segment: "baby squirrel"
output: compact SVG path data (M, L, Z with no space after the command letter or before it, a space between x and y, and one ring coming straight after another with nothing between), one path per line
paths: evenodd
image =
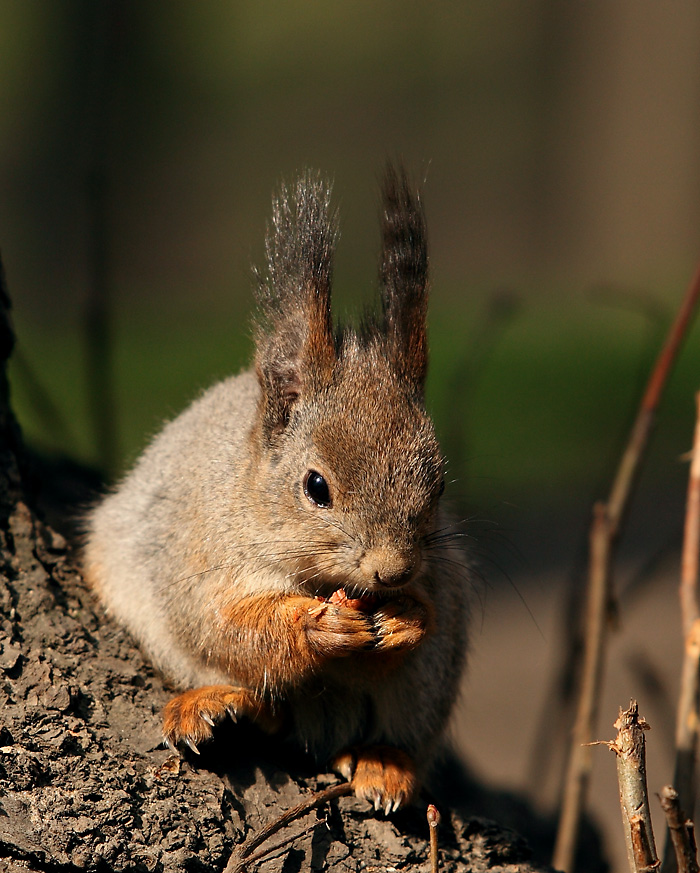
M359 330L333 328L330 296L337 218L330 206L330 186L307 171L290 191L284 185L273 201L273 220L266 239L266 270L258 272L255 367L212 387L161 431L122 482L88 515L84 576L109 613L131 632L157 667L182 690L163 710L164 736L169 745L185 744L195 751L224 717L251 719L267 732L280 732L351 781L356 795L389 813L413 799L454 704L466 649L469 571L456 528L439 505L444 485L443 459L423 400L426 369L427 249L423 206L402 169L387 168L383 183L380 315L365 317Z

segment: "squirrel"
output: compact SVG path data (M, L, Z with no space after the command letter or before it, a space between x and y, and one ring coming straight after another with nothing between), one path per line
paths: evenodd
M351 782L354 793L387 814L410 802L419 791L457 695L467 645L470 572L458 529L439 503L444 487L444 461L424 401L427 355L428 256L423 206L404 169L387 166L382 185L381 311L354 328L335 329L331 313L331 274L338 224L329 182L306 170L291 189L283 184L273 200L273 218L266 237L266 268L256 271L255 366L210 388L158 434L122 482L87 514L83 561L85 579L107 611L130 631L152 662L181 692L163 709L163 738L172 747L185 745L195 752L225 717L250 719L266 732L282 734Z

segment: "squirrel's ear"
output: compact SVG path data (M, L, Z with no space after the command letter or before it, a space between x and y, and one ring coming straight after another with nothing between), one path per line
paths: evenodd
M259 317L256 323L256 368L262 389L263 426L268 434L282 430L286 425L292 405L299 395L317 390L330 381L337 359L331 311L331 277L338 220L330 207L331 187L317 175L307 171L299 179L292 193L283 184L273 200L272 224L266 238L266 272L257 274Z
M384 174L382 212L382 253L380 267L380 275L383 315L383 328L390 356L400 378L412 386L417 393L422 394L427 370L427 347L426 324L428 289L428 266L426 232L424 213L418 193L411 189L405 170L388 165Z

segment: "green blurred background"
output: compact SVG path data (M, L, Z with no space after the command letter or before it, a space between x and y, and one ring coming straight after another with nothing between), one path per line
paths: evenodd
M453 500L503 532L528 568L571 558L595 497L603 496L649 367L700 254L700 6L692 0L661 4L646 0L576 2L488 0L464 3L386 0L304 3L68 0L51 3L0 0L0 241L14 307L18 344L11 375L14 402L28 440L45 454L70 456L114 477L132 460L151 434L210 382L239 369L249 358L250 263L260 260L272 189L303 166L317 167L333 179L342 217L336 272L337 311L351 318L373 294L378 246L376 183L386 157L400 156L423 186L431 241L432 298L429 402L451 462ZM676 540L681 527L686 470L678 457L690 447L700 360L696 325L670 384L631 525L631 540L653 552ZM509 563L495 543L492 556L498 565Z

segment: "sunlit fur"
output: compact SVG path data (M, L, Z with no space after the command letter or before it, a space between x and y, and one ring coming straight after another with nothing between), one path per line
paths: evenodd
M459 530L442 510L443 459L423 399L426 365L427 253L422 205L401 170L387 169L384 184L380 274L381 311L356 330L333 328L329 294L337 223L330 207L330 187L310 172L302 176L292 191L283 187L274 202L265 269L259 274L255 367L213 387L161 431L120 485L89 515L84 574L110 613L126 626L169 680L190 691L166 709L165 736L194 746L211 735L211 726L228 711L286 726L293 740L325 762L336 756L340 770L355 762L358 794L393 809L415 793L417 776L431 757L455 699L466 647L469 575ZM309 469L320 473L328 484L331 506L318 507L304 494L303 481ZM338 588L370 605L363 609L326 602Z

